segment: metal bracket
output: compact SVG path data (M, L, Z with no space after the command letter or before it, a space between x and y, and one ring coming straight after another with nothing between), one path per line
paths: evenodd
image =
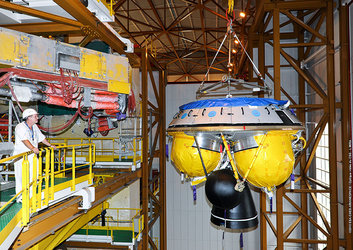
M74 193L73 196L82 196L83 199L82 206L78 208L81 209L88 209L91 207L91 203L94 202L95 198L95 188L93 187L86 187Z

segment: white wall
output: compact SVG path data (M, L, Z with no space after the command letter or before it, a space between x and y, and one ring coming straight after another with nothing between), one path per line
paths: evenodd
M119 192L109 199L107 200L110 208L140 208L140 180L137 180L128 186L124 188ZM125 220L129 220L135 215L135 211L122 210L119 218L115 217L117 216L116 211L111 210L107 210L107 216L111 216L115 219Z

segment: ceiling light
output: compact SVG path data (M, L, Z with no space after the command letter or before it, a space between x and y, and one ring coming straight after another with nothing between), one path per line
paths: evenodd
M238 51L236 49L232 49L232 53L234 54Z
M239 41L238 40L234 40L235 45L236 44L239 44Z
M243 18L246 16L245 12L241 11L239 15L242 19Z

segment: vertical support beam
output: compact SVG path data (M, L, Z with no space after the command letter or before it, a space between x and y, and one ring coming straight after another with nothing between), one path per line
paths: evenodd
M159 105L160 103L159 110L160 135L159 138L159 151L160 155L159 158L160 180L160 197L159 195L160 207L160 249L167 249L166 221L167 217L166 216L166 119L165 115L166 110L165 109L166 105L165 100L165 88L167 81L167 75L165 70L159 70L159 99L160 97Z
M265 66L265 48L264 35L263 31L259 34L258 47L258 68L260 72L264 79L266 77ZM258 83L260 86L264 86L264 83L261 81L263 80L258 79ZM258 96L260 97L264 97L264 95L262 94Z
M261 191L260 194L260 234L261 250L267 250L267 222L265 217L267 210L266 206L267 202L266 200L266 196L265 192Z
M298 85L299 101L299 105L306 105L306 98L305 94L306 92L305 85L305 81L303 77L298 73ZM302 239L308 239L308 221L305 216L302 216L301 223L301 235ZM295 25L295 29L298 39L298 43L304 43L304 31L299 25ZM301 203L301 207L303 211L308 212L307 193L301 193L300 196ZM298 118L304 125L306 121L306 114L305 110L298 109ZM304 171L306 164L306 160L303 156L300 161L300 172L301 176L306 176ZM304 47L298 46L298 63L299 65L299 60L304 59ZM307 188L303 179L300 182L301 189L305 189ZM302 247L303 250L308 250L308 244L303 242ZM298 11L298 18L304 21L301 17L304 11ZM305 134L303 134L303 135L305 139ZM300 67L300 65L297 66Z
M274 78L274 98L280 100L281 95L280 68L280 26L279 21L280 23L279 16L279 9L274 7L273 12L273 52Z
M8 142L11 142L12 140L12 123L13 123L12 119L13 113L13 108L12 110L13 105L12 100L9 100L9 106L8 121Z
M339 249L339 239L338 218L337 220L338 212L337 182L337 170L336 147L336 104L335 95L334 54L334 39L333 26L334 28L333 19L333 0L327 1L326 14L326 34L327 38L326 51L327 58L326 62L327 76L328 104L329 114L328 128L329 132L329 150L330 182L330 201L331 223L331 233L327 249Z
M142 139L143 143L142 152L143 152L142 157L142 211L144 218L144 228L142 236L142 249L148 249L148 235L149 231L148 224L149 220L148 213L148 185L149 171L148 166L149 162L148 155L148 99L148 67L147 69L148 61L147 63L148 57L148 52L146 48L142 50L142 63L141 67L142 75L142 86L141 90L142 98Z
M343 193L344 215L344 237L346 240L346 249L352 249L352 234L351 230L352 224L351 219L351 209L352 209L349 197L351 196L351 186L350 176L351 176L349 160L349 148L351 136L349 133L351 130L350 119L350 104L349 89L349 63L347 63L349 60L349 43L348 32L349 28L348 25L349 21L348 14L348 5L343 6L341 5L339 9L340 45L340 70L341 92L342 108L341 113L342 117L341 121L341 128L342 134L341 138L342 156L343 182Z
M248 36L248 53L251 59L252 58L253 60L253 42L252 33L249 33ZM253 67L251 63L250 64L248 59L246 63L247 64L248 76L248 78L250 82L254 81L253 72Z
M273 12L273 53L274 75L274 99L280 100L281 96L280 69L280 40L279 9L274 7ZM283 231L283 202L284 186L282 185L277 189L276 194L276 214L277 236L277 250L284 250Z
M267 203L266 196L265 192L260 192L260 234L261 250L266 250L267 248L267 222L265 217L267 210ZM266 77L265 72L265 47L264 38L263 27L263 23L261 23L259 38L258 43L258 64L259 70L263 77ZM261 87L264 85L262 81L258 78L258 83ZM263 97L262 93L259 97Z
M276 212L277 238L277 250L283 250L284 248L283 229L283 199L284 191L284 187L282 184L276 191Z

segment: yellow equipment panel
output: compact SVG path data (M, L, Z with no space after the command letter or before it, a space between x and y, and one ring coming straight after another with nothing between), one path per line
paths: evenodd
M107 70L108 90L111 91L121 93L129 94L131 85L130 86L131 81L129 77L131 71L132 71L130 66L128 62L128 58L119 56L113 55L108 54L106 57L107 66Z
M107 78L106 70L107 71L106 59L101 52L96 52L92 50L88 50L81 48L81 56L80 73L80 77L93 79L101 81L105 81Z
M55 45L56 41L46 39L31 35L2 28L0 28L0 63L1 67L16 67L30 69L47 72L54 72L55 60Z
M126 94L130 93L129 73L131 70L127 57L111 54L104 53L40 37L3 28L0 28L0 67L17 67L25 69L34 70L49 73L60 74L60 68L72 71L79 72L79 77L95 81L105 82L107 86L106 90Z

